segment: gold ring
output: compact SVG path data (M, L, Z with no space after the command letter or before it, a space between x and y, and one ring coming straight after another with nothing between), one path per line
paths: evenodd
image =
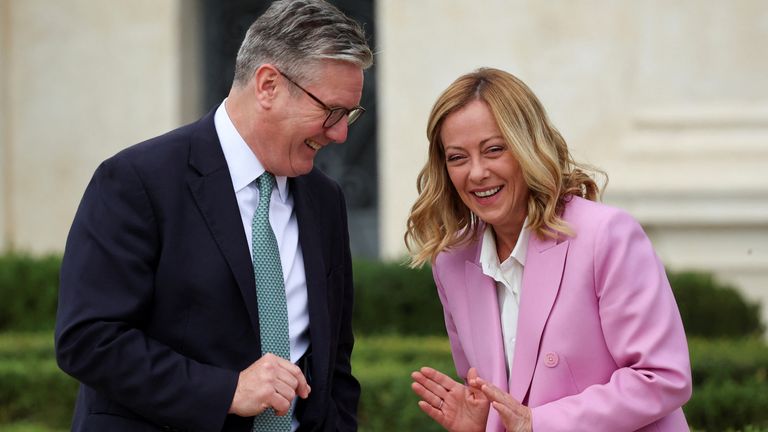
M442 406L443 406L444 400L442 399L440 399L440 403L437 409L440 410L441 410Z

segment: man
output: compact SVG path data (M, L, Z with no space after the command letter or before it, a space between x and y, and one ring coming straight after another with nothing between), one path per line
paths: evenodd
M100 165L87 188L69 234L63 260L56 332L56 355L61 368L81 382L73 422L73 431L146 431L163 430L222 431L356 430L356 410L360 388L349 367L353 340L351 328L352 280L345 204L339 186L313 167L313 158L326 144L345 142L348 127L364 110L359 107L364 71L373 61L360 26L328 3L318 0L274 1L249 30L237 56L235 78L229 97L214 111L192 124L124 150Z

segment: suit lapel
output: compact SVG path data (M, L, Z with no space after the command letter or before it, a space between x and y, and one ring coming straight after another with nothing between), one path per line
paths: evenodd
M233 274L245 303L255 334L259 335L259 322L255 283L247 242L243 233L238 204L233 189L231 177L213 124L213 111L198 122L198 129L192 138L191 143L189 165L199 174L188 179L188 185L196 203L218 246Z
M318 390L325 387L325 378L328 374L329 363L325 360L331 358L329 347L330 334L327 298L327 280L325 260L318 236L321 228L316 223L317 218L312 215L319 210L311 195L311 185L307 176L301 176L290 179L290 188L294 198L294 203L299 231L299 241L303 258L306 278L308 299L310 334L312 355L313 377L312 387Z
M533 233L529 239L528 252L524 269L515 353L510 382L510 394L519 401L523 402L531 383L538 358L539 348L543 331L556 298L559 291L566 257L569 245L568 239L559 243L552 239L541 240Z

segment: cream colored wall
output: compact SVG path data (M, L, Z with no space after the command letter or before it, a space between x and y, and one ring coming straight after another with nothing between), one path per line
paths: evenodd
M5 40L2 68L7 87L0 106L5 106L5 131L2 143L10 157L4 166L5 206L1 208L7 228L3 246L35 252L61 251L78 202L91 175L101 161L123 148L178 126L184 117L189 118L189 101L197 92L182 96L182 86L190 82L181 78L186 74L197 74L197 70L181 70L186 58L180 54L189 43L181 39L184 8L194 2L181 0L141 0L123 1L73 0L3 0L3 33Z
M7 177L9 170L7 162L8 140L9 132L7 120L8 111L6 107L7 97L7 55L8 47L6 43L7 39L6 34L8 30L7 17L7 12L9 0L0 0L0 248L8 243L7 236L8 228L7 219L9 191L7 189Z
M518 75L537 93L578 158L606 169L611 180L604 200L629 210L644 224L664 262L672 268L697 268L714 271L721 279L737 284L750 298L763 301L764 322L768 322L768 78L768 11L763 0L602 1L586 0L541 2L532 0L474 2L470 0L390 0L378 2L379 125L382 253L389 258L404 255L402 237L408 211L416 196L415 178L426 157L425 125L431 105L441 90L460 74L481 66L499 67Z

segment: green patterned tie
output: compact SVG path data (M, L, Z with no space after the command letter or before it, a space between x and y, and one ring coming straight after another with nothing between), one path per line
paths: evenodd
M257 293L262 355L269 352L286 359L290 360L290 348L286 298L283 275L277 242L269 221L269 206L272 190L275 184L275 177L267 171L258 178L259 196L259 203L252 222L252 241L253 263ZM270 408L255 417L252 432L287 432L291 430L292 409L285 416L277 416L274 409Z

